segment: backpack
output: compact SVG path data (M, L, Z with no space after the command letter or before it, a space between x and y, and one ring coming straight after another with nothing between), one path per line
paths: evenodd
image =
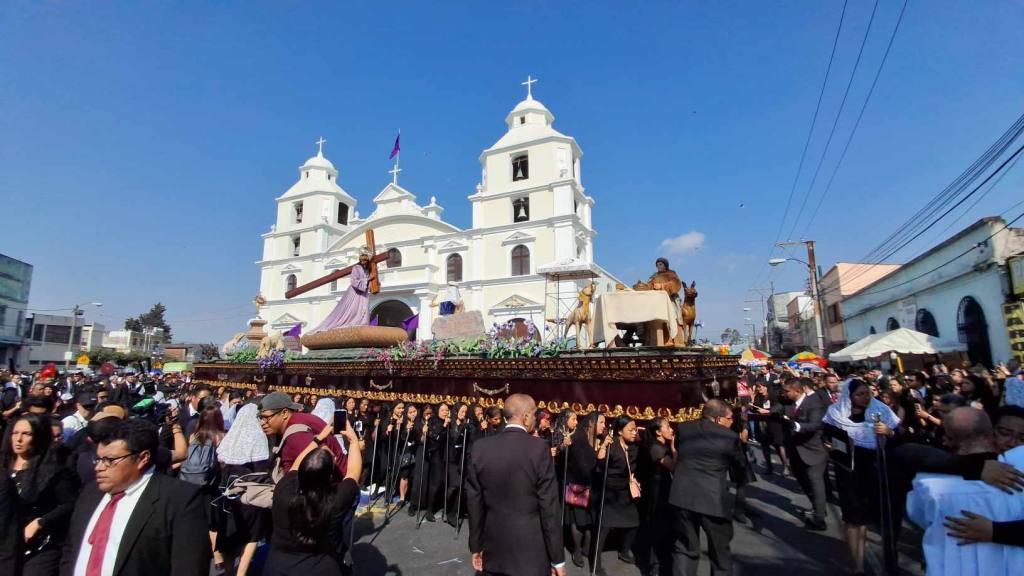
M212 485L216 482L217 468L216 448L211 440L203 444L194 442L188 446L188 454L179 471L179 478L195 485Z
M243 504L259 508L268 509L272 507L274 490L278 481L282 478L287 471L282 471L280 459L278 453L292 434L304 432L312 432L311 427L301 424L289 425L277 446L273 451L274 459L274 466L271 473L259 472L246 474L237 478L228 485L224 492L224 496L230 499L237 499Z

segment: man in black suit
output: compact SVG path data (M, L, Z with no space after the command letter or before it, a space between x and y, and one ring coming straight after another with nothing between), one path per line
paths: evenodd
M197 486L154 472L152 461L158 447L158 437L155 425L141 420L120 422L96 448L96 483L87 484L80 496L71 519L61 565L61 576L126 576L140 574L148 576L194 576L208 573L211 553L204 503Z
M738 433L731 430L733 415L731 408L720 400L709 400L704 406L701 419L680 424L675 439L678 454L669 497L674 522L675 542L673 550L673 576L693 576L697 574L700 555L700 529L705 532L708 542L708 553L712 566L712 575L729 574L732 570L730 544L733 534L733 503L730 498L727 483L730 468L740 468L744 465Z
M807 378L791 378L785 382L783 388L784 394L793 404L773 405L771 410L782 417L784 421L785 445L792 471L802 489L811 501L813 512L811 516L803 519L810 530L826 530L825 518L827 514L824 478L827 461L827 453L822 440L823 425L822 420L829 406L822 396L813 391L813 384Z
M513 394L504 402L504 415L507 423L502 432L474 442L467 467L466 494L470 525L469 545L475 570L493 575L524 576L565 576L564 555L557 482L549 445L545 441L530 435L535 423L536 404L529 395Z

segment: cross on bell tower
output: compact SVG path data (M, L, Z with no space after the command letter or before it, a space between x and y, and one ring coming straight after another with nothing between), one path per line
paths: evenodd
M536 83L540 80L536 79L533 79L532 76L528 76L527 80L520 84L527 87L528 92L527 99L532 99L532 84Z
M318 145L318 156L322 156L322 147L325 142L326 144L326 140L321 136L315 143Z

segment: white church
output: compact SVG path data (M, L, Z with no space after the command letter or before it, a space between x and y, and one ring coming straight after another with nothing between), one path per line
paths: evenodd
M377 253L388 251L388 260L379 265L380 293L369 297L370 316L381 325L397 326L418 313L417 339L431 339L431 325L439 310L431 304L442 300L449 284L457 284L467 311L480 310L486 323L525 320L554 331L549 319L563 318L574 305L577 292L593 279L597 284L597 295L613 288L617 280L594 262L592 212L595 202L581 183L581 150L575 139L553 129L554 115L532 96L531 80L526 81L528 95L506 116L507 132L481 154L482 176L469 200L472 204L472 228L461 229L442 219L443 209L433 197L423 206L412 192L399 185L397 164L391 181L375 196L371 214L360 218L357 200L341 187L337 167L323 156L323 138L318 153L299 168L299 180L277 199L276 223L263 237L260 291L267 302L259 314L274 329L286 331L301 323L303 334L319 324L330 312L349 285L345 278L287 300L284 292L355 263L368 229L374 230Z

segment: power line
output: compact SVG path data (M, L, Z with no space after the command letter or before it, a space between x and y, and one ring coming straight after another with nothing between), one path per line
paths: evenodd
M812 178L786 240L792 239L794 233L815 185L832 140L846 103L868 39L878 7L878 0L875 0L871 14L860 45L857 56L839 108L836 114L823 150L816 167Z
M820 89L812 119L798 165L788 197L785 209L779 224L775 239L765 261L771 258L780 239L786 222L793 198L811 141L823 98L829 79L844 21L848 0L844 0L843 7L833 42L824 78ZM763 263L756 276L753 285L757 285L758 281L763 273L767 264Z
M904 0L902 7L882 58L869 90L836 164L832 171L828 181L807 223L801 236L806 236L832 186L835 178L844 160L848 150L875 89L890 52L899 29L909 0Z

